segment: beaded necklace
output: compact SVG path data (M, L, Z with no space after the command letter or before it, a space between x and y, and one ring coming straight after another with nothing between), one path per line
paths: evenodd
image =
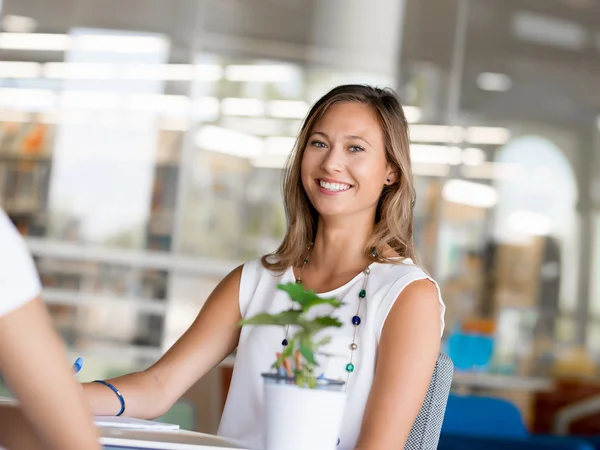
M349 346L351 351L349 362L346 364L345 369L347 376L345 387L347 387L350 375L355 370L355 366L353 362L354 353L358 348L357 340L358 328L361 322L360 313L362 303L366 296L366 288L368 279L370 272L370 268L368 265L363 271L364 276L362 286L358 296L358 303L356 313L352 318L351 322L354 328L352 341ZM303 271L309 260L307 257L303 262L299 275L296 279L296 283L301 283ZM288 345L288 341L289 325L288 325L285 332L285 336L281 344L284 348ZM376 252L374 248L372 251L373 256L376 256Z

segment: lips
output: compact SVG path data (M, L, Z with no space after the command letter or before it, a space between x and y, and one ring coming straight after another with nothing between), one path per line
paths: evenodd
M335 180L326 180L320 179L316 181L320 187L330 192L343 192L348 190L353 187L352 185Z

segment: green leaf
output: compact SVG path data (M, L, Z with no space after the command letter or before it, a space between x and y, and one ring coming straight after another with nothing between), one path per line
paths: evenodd
M314 319L314 322L318 323L322 328L333 327L340 327L343 325L341 321L335 317L327 316L319 316Z
M314 344L315 349L326 345L330 343L332 339L332 337L331 336L327 336L318 341Z
M307 291L301 283L288 283L286 284L278 284L278 289L282 290L288 293L288 294L293 301L301 305L303 310L306 311L312 307L319 304L328 304L338 309L343 303L334 298L322 298L317 295L311 290Z
M308 321L301 319L299 324L309 333L313 334L326 328L333 327L339 328L343 325L337 318L328 316L320 316Z
M247 319L241 321L239 325L276 325L280 326L291 325L299 325L299 320L301 311L297 310L288 310L275 314L261 313Z
M312 349L306 346L307 345L300 344L299 348L300 352L302 355L306 360L308 362L313 365L318 365L314 357L314 353Z

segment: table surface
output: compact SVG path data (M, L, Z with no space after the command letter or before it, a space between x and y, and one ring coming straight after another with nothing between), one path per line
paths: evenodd
M183 430L156 431L125 429L102 427L99 428L101 436L100 441L106 450L131 450L135 449L168 450L219 450L228 449L249 450L238 445L232 441L217 436Z
M497 389L518 390L534 392L535 391L548 391L553 389L555 382L553 379L545 377L496 374L490 373L465 372L455 371L453 377L453 386L484 389Z

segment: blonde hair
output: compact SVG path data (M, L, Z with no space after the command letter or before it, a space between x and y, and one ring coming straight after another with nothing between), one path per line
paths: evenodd
M375 222L364 253L371 261L395 263L409 257L417 264L416 252L413 241L413 212L415 201L415 193L412 178L409 146L408 125L401 105L395 93L389 89L382 89L364 85L342 85L331 90L314 104L303 123L292 152L288 158L282 180L284 203L288 226L284 239L276 251L262 257L262 263L265 268L278 272L282 272L291 266L300 265L307 256L310 246L315 238L319 214L309 200L301 182L301 164L304 151L314 127L332 105L341 102L359 102L370 106L376 113L383 131L387 161L397 169L397 181L391 185L384 186L377 206ZM384 252L391 249L399 258L384 257Z

